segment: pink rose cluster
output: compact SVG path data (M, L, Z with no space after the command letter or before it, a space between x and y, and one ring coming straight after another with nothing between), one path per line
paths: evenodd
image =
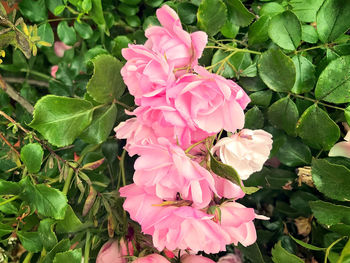
M153 239L153 245L160 251L164 250L186 249L194 252L215 253L226 250L226 245L240 243L245 246L253 244L256 240L256 231L253 221L257 216L252 208L247 208L236 201L245 195L240 186L213 173L209 167L209 153L207 149L218 133L223 130L233 134L229 139L230 145L224 149L225 143L221 142L211 150L224 162L243 172L245 180L252 172L259 170L268 157L272 144L271 135L261 130L255 131L245 130L235 133L244 126L244 110L250 101L244 90L233 81L209 72L198 64L198 60L201 56L207 42L207 35L200 31L189 34L183 29L177 13L165 4L157 12L157 17L162 26L153 26L148 28L145 34L148 39L144 45L130 45L121 52L127 61L121 72L129 91L135 98L136 110L127 113L134 116L115 128L117 138L127 140L125 148L131 156L139 155L135 163L134 183L120 188L120 195L126 198L123 206L133 220L140 224L143 233L151 235Z

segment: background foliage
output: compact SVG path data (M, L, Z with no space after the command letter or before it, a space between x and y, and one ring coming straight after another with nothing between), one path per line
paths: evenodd
M247 181L246 186L261 186L260 190L244 199L245 204L272 218L268 221L257 222L258 240L256 244L246 248L239 246L246 262L329 262L333 263L350 262L350 160L342 157L328 157L328 150L347 133L342 124L350 123L350 38L347 32L350 26L350 2L341 0L198 0L182 1L144 0L23 0L18 3L14 1L0 1L0 54L2 59L0 81L0 136L1 140L0 161L0 262L82 262L94 262L101 245L110 237L133 236L139 228L128 219L121 207L123 201L118 194L118 187L132 181L133 161L122 149L124 142L114 139L112 128L127 118L124 109L133 110L133 99L126 91L119 72L124 60L120 51L130 43L141 43L145 42L144 31L149 25L156 25L155 9L163 4L167 4L178 12L187 31L205 30L211 38L200 63L212 71L237 81L246 91L252 100L246 113L246 128L266 130L273 134L274 143L270 158L266 166ZM56 40L73 47L61 57L56 56L53 46ZM50 75L50 67L59 65L55 78ZM148 238L135 235L137 242L149 242ZM208 255L217 260L218 255Z

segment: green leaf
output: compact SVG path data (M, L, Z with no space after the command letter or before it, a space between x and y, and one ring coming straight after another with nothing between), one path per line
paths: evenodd
M102 103L107 103L112 101L121 97L125 90L125 85L121 76L120 71L123 66L119 60L110 55L99 55L92 60L94 67L94 71L93 75L89 81L87 85L87 91L92 98L96 101Z
M89 13L89 15L93 20L93 21L107 31L105 19L103 13L102 5L102 1L100 0L92 0L92 8Z
M68 45L74 45L76 42L76 33L73 27L70 27L67 22L68 21L62 21L58 24L57 28L57 32L59 39L63 42Z
M223 27L222 27L220 31L223 36L227 38L235 38L239 31L239 26L236 25L232 23L228 20L227 20Z
M66 233L75 232L79 230L83 225L82 223L76 215L70 205L68 205L65 215L64 219L60 221L57 222L56 229L57 233Z
M264 107L268 107L270 104L272 97L272 91L270 90L261 90L263 91L258 91L250 94L249 96L251 100L251 104L256 105L262 106Z
M268 28L268 32L269 36L272 40L275 43L282 48L289 50L295 50L299 46L301 39L301 26L300 22L297 17L292 11L286 11L273 17L270 22Z
M35 1L31 0L22 0L19 4L19 8L22 15L29 19L32 22L40 22L46 20L47 20L48 13L46 7L45 0L39 0Z
M215 158L209 151L210 157L210 167L213 172L219 176L227 179L231 181L240 186L242 186L242 183L240 178L237 172L232 166L228 165L225 164L215 159Z
M66 6L64 5L58 5L60 6L56 6L53 12L55 16L58 16L59 15L65 10Z
M125 18L126 21L129 26L134 27L140 27L141 23L141 21L139 17L140 16L135 15L133 16L129 16Z
M150 6L155 8L156 7L160 6L163 2L163 0L145 0L145 3Z
M316 78L315 74L316 74L314 65L306 58L300 55L297 55L292 58L296 71L296 80L292 89L292 92L297 94L304 93L308 92L312 90L316 82Z
M350 106L349 106L345 109L344 114L347 122L350 126Z
M322 4L324 0L293 0L289 1L289 5L291 5L293 11L299 19L300 21L305 22L315 22L316 20L316 14L318 10Z
M314 44L317 43L318 39L318 35L316 30L313 26L309 25L302 25L302 40L306 42Z
M260 16L267 16L272 17L285 11L285 9L281 4L274 2L270 2L272 3L268 3L264 4L260 10Z
M200 5L198 9L197 15L197 19L199 27L208 33L208 35L212 36L219 32L222 26L225 24L227 16L227 10L226 6L222 0L203 0Z
M316 103L307 109L302 115L299 120L297 124L297 133L303 140L307 144L311 147L317 149L329 150L332 146L336 143L340 136L340 130L337 124L330 118L326 112L318 107Z
M350 225L350 207L339 205L335 205L335 204L319 200L317 201L313 201L309 202L313 213L315 217L320 224L323 224L329 226L340 224Z
M276 156L281 162L282 163L290 167L303 166L307 165L311 163L312 156L309 147L304 144L297 139L291 137L287 139L287 140L279 149L279 150Z
M272 104L269 108L267 113L269 122L275 127L281 129L282 129L288 134L294 136L296 135L296 126L299 116L298 110L294 102L288 97L284 97Z
M17 231L17 235L22 245L27 251L35 253L41 251L43 246L38 232L33 232Z
M39 36L41 41L44 41L50 43L52 45L54 42L54 34L50 24L49 23L45 23L38 27L38 36Z
M349 15L350 11L350 2L341 0L325 0L320 8L317 13L316 17L317 31L320 39L323 43L330 42L336 39L341 35L346 32L350 25Z
M284 262L293 263L304 263L304 261L298 257L290 253L282 247L281 242L280 240L274 247L271 252L272 252L272 259L274 263L286 263Z
M240 0L225 0L226 5L228 10L228 18L230 22L236 25L244 27L248 26L253 20L255 17L255 15L248 11L248 9L244 6Z
M114 103L111 106L98 109L94 113L93 119L91 124L80 136L83 140L89 143L93 144L97 144L101 143L107 139L111 131L114 126L117 115L117 108Z
M15 230L12 227L6 224L0 223L0 237L2 237L9 234L13 232Z
M16 206L12 203L7 203L0 206L0 211L6 214L12 214L16 215L18 212L18 210ZM5 201L8 199L5 199L0 197L0 203Z
M287 56L279 49L270 49L262 54L258 62L258 67L259 75L265 84L271 89L277 92L286 92L290 91L293 87L295 82L296 74L296 70L293 61Z
M252 64L251 56L247 53L241 52L231 55L233 54L229 52L225 52L221 50L217 50L219 51L216 51L212 59L212 64L215 64L224 59L228 56L230 56L230 58L224 63L220 63L213 68L213 71L227 78L238 78L241 74L243 75L244 70L248 69Z
M244 246L239 243L238 246L239 251L241 251L245 257L246 257L252 261L250 262L259 263L265 263L262 254L258 245L257 242L249 246Z
M70 248L70 243L69 239L64 239L57 243L57 244L51 251L47 253L42 262L43 263L52 263L56 254L62 252L68 251Z
M270 16L266 15L262 16L249 27L248 32L248 45L252 45L265 42L269 39L268 30L268 26L270 22Z
M113 40L114 44L112 51L112 53L113 55L118 57L119 59L123 59L121 51L123 48L127 48L129 46L127 45L133 42L126 36L121 35L123 36L118 36Z
M179 17L182 23L187 24L191 24L195 22L197 18L196 16L198 8L194 5L190 3L180 3L177 5L177 9Z
M64 219L65 213L67 206L67 199L65 195L60 191L54 188L51 188L43 184L33 185L29 178L30 177L25 177L20 183L24 189L20 195L22 199L27 202L30 206L37 210L39 214L47 217L51 217L55 219Z
M29 173L36 173L40 171L44 153L42 148L40 144L38 143L32 143L25 145L21 150L21 159L26 167L27 167Z
M83 11L86 13L90 11L92 7L92 1L90 0L83 0L81 4Z
M75 263L81 263L82 261L82 252L80 247L79 249L71 250L65 252L57 253L54 258L53 263L60 263L64 262Z
M339 259L338 259L337 263L349 263L350 255L350 241L349 239L342 251ZM345 259L347 260L344 260Z
M90 25L86 23L81 21L82 22L75 21L74 24L74 28L79 35L84 39L88 39L92 37L93 33L93 31Z
M75 98L61 97L52 95L48 95L41 98L35 105L34 116L33 121L28 125L38 131L53 145L60 147L72 144L85 128L90 124L92 119L93 107L91 103L81 99Z
M297 243L303 247L311 250L318 251L324 251L328 248L320 248L313 245L309 244L297 239L290 235L291 238Z
M257 106L255 106L249 110L245 113L245 123L244 127L250 129L259 129L263 128L264 124L264 118L263 114Z
M38 228L38 232L40 237L40 239L44 247L47 251L49 251L56 245L58 241L56 236L53 230L55 222L55 220L48 218L47 218L40 221L40 224Z
M0 179L0 195L16 195L20 193L22 189L22 188L18 183L14 182L7 181Z
M127 16L133 16L137 14L139 10L139 7L137 6L132 6L127 4L121 3L118 7L117 9L122 13Z
M315 91L315 95L318 100L323 100L328 102L340 104L343 103L350 102L350 56L345 56L334 60L330 62L326 68L322 72L318 80Z
M317 189L328 197L341 201L350 201L350 183L349 179L350 175L350 170L342 165L330 163L330 162L324 159L314 159L312 162L312 177L315 185Z

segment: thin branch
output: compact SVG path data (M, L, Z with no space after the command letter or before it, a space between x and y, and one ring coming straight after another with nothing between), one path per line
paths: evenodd
M25 109L30 113L32 114L34 110L34 107L18 93L15 89L5 82L1 75L0 76L0 85L3 91L8 94L11 98L17 102Z
M5 138L1 132L0 133L0 138L14 151L19 158L20 156L20 154L19 153L11 143Z
M26 82L32 85L43 87L49 87L49 83L47 82L35 80L22 78L10 77L3 77L3 81L4 80L8 83L21 83Z

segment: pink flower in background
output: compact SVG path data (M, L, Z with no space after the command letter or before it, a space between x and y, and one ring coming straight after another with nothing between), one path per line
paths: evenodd
M150 255L136 259L137 260L131 261L134 263L169 263L169 261L164 257L158 254L150 254Z
M125 241L123 239L119 241L115 240L110 240L103 245L100 250L96 260L96 263L126 263L128 262L126 256L128 256L128 249ZM133 247L131 242L128 242L129 251L130 255L133 255Z
M216 133L223 129L233 132L244 127L244 114L243 109L246 107L250 100L248 96L243 89L233 82L215 74L210 73L201 67L197 66L194 70L199 74L187 74L180 78L174 86L167 91L167 96L174 99L176 108L181 114L186 121L189 127L193 129L198 128L210 134Z
M183 30L180 20L176 12L167 5L164 5L156 11L157 17L162 26L153 26L148 28L145 32L145 34L148 39L145 44L146 47L163 56L167 59L168 63L174 65L175 68L180 68L198 64L198 58L200 58L207 42L207 36L206 32L198 31L191 34Z
M262 130L254 130L244 129L237 133L229 137L226 137L218 141L212 149L212 152L216 152L222 162L233 167L238 173L242 180L246 180L253 173L261 170L265 161L267 160L272 148L272 135Z
M55 65L51 67L51 76L54 78L56 78L56 74L58 70L58 65Z
M64 55L64 53L67 49L68 50L72 48L72 46L69 46L62 42L58 41L57 40L54 44L54 51L56 55L56 56L61 57L65 56Z
M243 263L241 257L235 254L230 254L232 253L228 254L227 255L220 258L217 263Z
M140 157L136 161L134 167L135 168L134 179L135 184L144 187L155 187L155 193L160 199L175 201L179 197L183 200L187 200L193 202L194 207L204 208L209 204L215 191L214 180L209 171L190 159L180 147L172 144L164 138L160 138L156 144L140 147L139 152Z
M208 258L202 256L192 255L185 255L181 257L181 263L215 263L214 261Z
M137 105L142 105L142 97L152 97L164 92L167 86L171 85L175 81L175 77L173 73L173 66L167 62L165 57L155 53L152 51L141 45L129 45L129 47L122 50L123 57L128 61L124 66L121 71L124 81L128 88L131 95L135 96L135 101Z
M350 132L347 132L346 136L344 138L345 141L340 142L335 144L330 150L328 155L331 157L340 156L350 158Z

